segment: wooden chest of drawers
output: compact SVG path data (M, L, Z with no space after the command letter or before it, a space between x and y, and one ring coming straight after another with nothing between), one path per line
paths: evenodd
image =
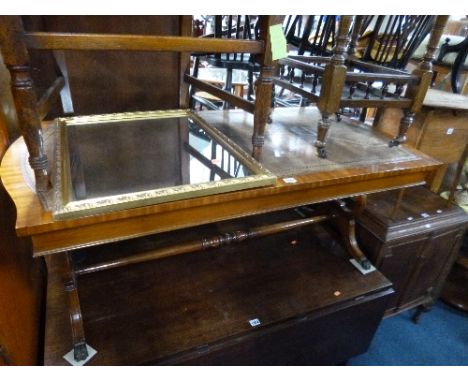
M447 206L447 201L423 187L415 187L404 191L399 207L395 208L401 191L394 191L379 193L369 196L367 207L358 221L357 234L360 245L368 257L384 275L392 281L396 292L390 300L386 315L393 314L417 306L429 307L437 296L458 253L468 216L460 207L453 205Z

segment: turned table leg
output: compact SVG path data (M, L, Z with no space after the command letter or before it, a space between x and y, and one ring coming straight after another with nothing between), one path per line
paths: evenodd
M327 158L326 147L326 140L331 123L330 118L330 113L322 113L322 117L319 121L317 127L317 138L314 144L317 149L317 153L320 158Z
M88 357L88 353L86 345L83 322L77 286L76 277L73 267L71 256L68 252L63 255L65 256L63 267L63 278L65 291L67 295L70 321L72 334L74 357L75 361L80 361L84 360Z

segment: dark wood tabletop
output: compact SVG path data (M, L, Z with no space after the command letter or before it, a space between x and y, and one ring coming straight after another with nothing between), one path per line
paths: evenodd
M250 337L267 338L287 327L299 328L310 319L390 294L392 285L378 271L363 275L352 266L343 250L321 226L315 225L236 245L178 256L79 277L80 298L88 344L99 352L87 363L93 365L179 364L196 363L199 356L216 352L220 349L251 343ZM317 362L326 364L365 350L379 320L369 313L364 319L351 319L344 310L339 325L328 320L320 330L321 344L334 343L333 349L326 346L315 347L312 342L304 347ZM239 229L290 218L296 212L290 211L264 215L168 233L77 251L74 256L76 263L85 263L99 258L107 258L134 250L138 247L149 247L163 243L226 230ZM63 357L72 347L66 300L60 273L60 256L52 256L49 271L45 341L45 365L68 365ZM237 364L263 362L284 364L309 361L297 358L297 350L287 349L296 345L285 340L277 348L257 345L252 358L224 358L223 364ZM248 324L251 319L259 319L259 327ZM305 338L318 328L301 333L300 337Z

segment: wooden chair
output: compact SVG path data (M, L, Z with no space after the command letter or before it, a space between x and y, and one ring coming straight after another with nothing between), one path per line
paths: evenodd
M263 135L271 101L271 86L272 63L269 45L269 25L275 21L275 17L263 16L259 18L259 40L215 38L191 38L192 30L191 16L182 17L178 36L162 36L134 34L70 33L25 31L21 17L3 15L0 19L0 45L5 64L10 71L12 93L14 98L20 128L29 152L29 161L35 175L35 185L37 194L46 210L48 209L46 194L51 189L49 163L43 141L41 123L59 95L62 88L67 85L65 70L58 70L58 76L47 91L39 98L32 78L30 59L31 52L49 50L59 53L63 51L112 51L181 52L179 69L181 82L177 85L180 94L178 107L187 109L189 105L188 85L184 83L184 79L195 87L199 86L219 97L254 114L254 129L253 140L254 148L259 149L263 143ZM256 55L256 61L260 68L256 98L258 102L253 103L207 84L188 75L190 53L224 53ZM58 61L56 68L64 68Z
M301 55L325 56L327 57L332 55L336 39L337 16L331 15L306 15L290 15L285 18L283 25L284 31L290 54ZM284 88L282 88L275 96L274 101L274 105L287 107L294 106L308 106L308 100L298 95L293 95L290 93L284 94ZM306 74L300 70L301 82L305 81ZM289 76L296 76L296 71L292 67Z
M260 66L256 59L255 55L240 53L213 53L211 54L196 54L192 56L194 62L193 67L192 76L198 78L200 68L203 62L207 67L221 68L225 70L226 74L222 85L222 89L228 92L236 94L233 82L233 70L246 71L248 82L247 99L251 101L254 99L254 73L260 72ZM260 18L257 16L241 15L235 16L230 15L228 16L217 15L213 17L214 23L213 27L214 33L203 35L202 38L219 38L232 39L255 40L259 40L259 24ZM230 108L229 102L222 102L222 105L218 105L215 98L208 97L195 92L193 87L190 92L192 105L196 102L209 108L209 109Z
M432 62L435 56L435 51L447 18L446 16L438 16L432 29L430 40L425 56L419 68L410 74L404 71L360 60L357 55L357 43L362 26L366 16L356 16L352 30L353 16L341 16L336 43L332 58L315 56L292 56L278 61L281 66L280 76L274 78L274 84L283 87L304 97L317 104L323 117L318 124L317 140L315 142L319 157L326 158L326 141L328 130L331 124L330 116L345 107L361 108L372 107L378 108L385 107L402 108L405 112L400 124L399 132L395 138L389 142L389 146L396 146L406 141L406 132L413 121L415 113L421 108L423 100L430 83L432 75ZM310 82L306 84L292 75L294 67L309 75ZM382 56L385 60L387 52ZM377 58L381 56L379 51Z
M461 94L461 87L460 78L462 74L468 72L468 66L467 62L468 54L468 36L464 40L454 45L450 44L450 40L448 37L444 44L440 48L439 53L433 65L438 68L443 67L449 67L450 73L450 84L453 93ZM453 62L447 61L447 55L452 53L456 55Z
M216 40L228 42L241 41L247 41L253 44L261 44L263 49L256 51L250 51L248 56L240 54L235 55L219 56L214 55L210 59L213 64L231 68L246 68L252 72L258 68L259 72L256 83L255 100L243 98L231 93L230 89L221 89L205 81L198 78L195 69L193 75L186 75L185 79L191 86L191 94L195 94L195 89L203 91L215 96L233 106L254 114L254 130L252 138L253 149L252 154L256 159L260 156L262 147L264 142L264 136L265 126L269 118L272 96L272 81L274 66L271 54L271 43L269 37L269 26L282 23L283 16L260 16L254 27L256 39L239 40L236 38L230 38L252 28L251 22L247 19L247 27L240 29L231 27L223 31L220 27L222 19L218 18L217 25L219 38L207 36L201 40L205 41ZM232 22L232 18L228 16L228 25ZM226 82L232 81L232 78Z
M333 46L335 45L336 35L337 16L331 15L309 15L305 16L299 15L288 15L284 23L286 40L292 47L297 48L297 55L308 55L331 56L333 52Z
M430 32L436 16L406 15L380 15L378 16L363 16L356 20L356 24L353 29L359 34L357 41L353 40L350 44L350 49L354 54L358 58L362 61L376 64L396 69L404 70L414 52L424 39Z
M404 70L412 54L429 32L436 16L425 16L401 15L399 16L359 16L359 26L355 23L353 27L354 37L350 43L349 50L353 52L356 57L363 61L396 69ZM332 49L335 44L336 27L338 16L295 16L292 22L290 20L293 16L289 16L286 25L286 33L288 41L291 45L298 46L297 55L304 55L308 53L315 56L331 56ZM351 108L353 114L365 116L367 108L362 109L361 114L359 109ZM298 103L283 102L279 96L277 103L282 106L290 106ZM301 82L305 81L305 76L303 72ZM302 99L301 106L307 104ZM316 24L315 29L310 25L314 25L314 19ZM293 68L289 75L294 74ZM302 34L298 36L298 29ZM340 118L340 113L336 116Z
M350 46L350 51L354 52L355 57L363 61L395 69L406 70L409 61L418 47L419 47L429 33L435 20L435 16L421 15L376 15L374 16L363 16L359 19L360 25L355 25L359 36L357 41L351 41ZM362 122L366 121L368 113L368 108L356 109L353 108L354 114L359 115Z

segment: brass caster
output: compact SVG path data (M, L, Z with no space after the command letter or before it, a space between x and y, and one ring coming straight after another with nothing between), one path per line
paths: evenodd
M319 147L321 148L317 148L318 157L323 159L327 158L327 156L326 149L323 147Z
M388 146L390 147L394 147L399 146L401 142L396 139L392 139L394 140L389 141Z
M369 260L368 259L364 259L360 261L360 265L361 265L363 269L368 270L371 268L371 264Z
M81 344L74 345L74 359L79 362L84 360L88 357L88 353L86 345L86 343L79 343Z

